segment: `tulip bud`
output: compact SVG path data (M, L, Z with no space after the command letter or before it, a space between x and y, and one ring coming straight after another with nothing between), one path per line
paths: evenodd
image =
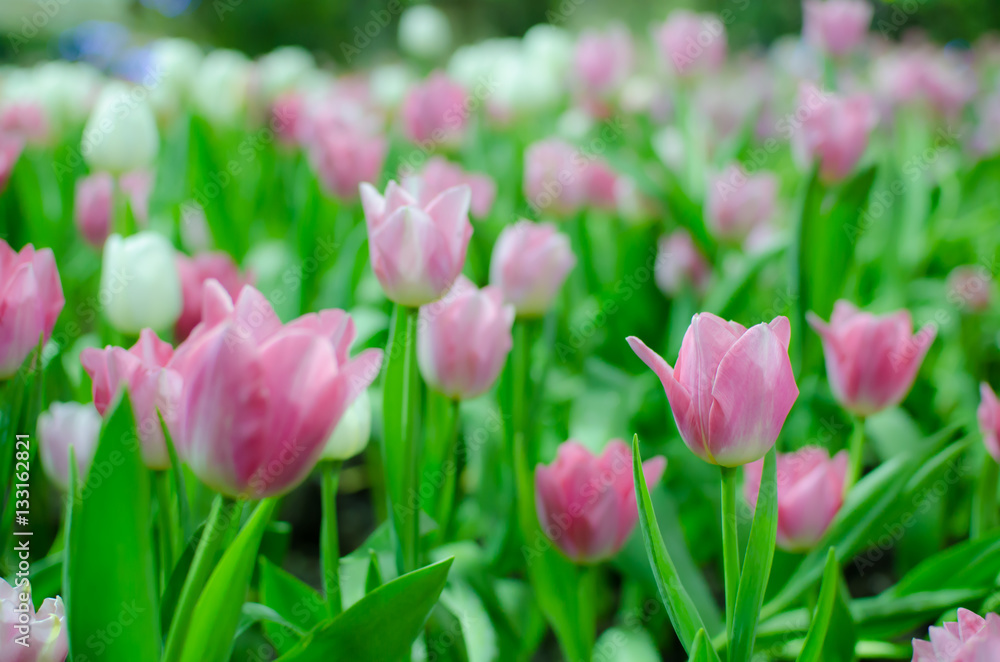
M342 416L332 434L327 441L322 454L322 459L344 461L364 451L369 442L370 437L372 416L370 400L367 389L360 393Z
M432 150L437 146L452 147L461 142L469 115L466 105L466 93L463 87L441 72L434 72L423 82L413 87L408 93L402 107L403 128L409 141L418 143L428 151Z
M179 341L184 340L201 320L203 305L204 282L215 279L231 297L236 297L244 285L252 284L252 278L241 274L239 268L228 254L221 252L201 253L193 257L188 257L180 253L176 253L176 267L180 279L183 302L182 311L174 327L175 338Z
M305 49L298 46L284 46L271 51L260 58L256 65L256 85L259 93L266 104L273 103L281 94L293 91L315 68L315 58Z
M155 161L159 148L159 137L154 115L145 97L141 92L122 83L113 82L106 85L102 91L84 129L82 143L82 153L89 166L93 169L117 174L150 167Z
M570 215L583 207L589 199L588 161L578 159L579 151L568 143L559 139L548 139L534 143L526 149L524 160L524 191L529 204L539 212L548 211L559 216Z
M787 318L779 316L769 324L762 323L748 329L735 322L728 322L710 313L695 314L683 338L679 356L674 369L636 337L629 337L628 341L634 352L656 373L664 387L679 433L689 449L708 463L730 467L739 466L762 458L774 444L798 392L787 351L790 338L790 325Z
M185 39L168 38L155 41L151 46L152 62L159 75L159 82L150 88L150 102L160 120L169 121L179 115L183 104L189 97L192 82L199 69L204 56L200 48L192 42Z
M46 474L52 482L64 491L68 490L70 479L69 454L72 446L77 468L77 475L82 485L85 480L97 446L101 427L101 416L92 404L82 404L74 402L53 402L48 409L39 416L37 426L42 464Z
M18 137L0 132L0 193L4 190L23 149L24 145L23 141Z
M698 293L705 293L711 274L711 267L694 242L687 230L679 229L660 238L658 246L658 253L655 265L655 280L661 291L668 296L676 296L688 286Z
M504 304L500 290L492 285L479 290L465 276L459 276L454 286L441 300L421 307L418 330L417 347L418 364L426 382L434 388L453 399L471 399L485 393L493 384L503 367L512 345L513 306Z
M807 162L818 161L821 175L827 181L838 181L847 177L858 163L866 150L870 132L877 122L877 115L869 97L862 94L844 98L821 90L807 84L800 89L797 115L802 114L804 118L792 137L793 148L799 159Z
M585 93L602 97L619 90L631 72L634 64L634 52L631 35L626 27L620 24L616 24L606 31L584 30L577 41L574 52L575 79Z
M252 63L241 52L224 49L218 49L209 53L204 59L192 83L191 95L194 108L212 124L221 127L231 127L236 125L244 115L247 105L252 67Z
M873 15L873 7L865 0L803 0L803 33L806 40L819 49L832 55L839 56L845 55L863 42Z
M911 388L919 368L936 334L936 328L930 323L913 336L911 314L905 310L880 316L858 310L852 303L840 299L836 302L829 324L810 312L807 320L821 337L830 387L841 406L858 416L867 416L899 404Z
M912 662L984 662L1000 659L1000 614L988 613L984 618L964 608L958 608L957 613L957 622L944 622L942 627L932 625L929 629L929 641L912 639L913 653Z
M30 243L16 253L4 240L0 239L0 351L0 380L10 378L19 370L31 352L48 341L65 301L52 250L47 248L36 251Z
M725 25L715 14L699 14L686 10L675 10L669 16L666 22L655 31L654 36L661 57L678 75L685 76L702 71L709 72L718 70L726 60L727 44Z
M610 558L619 552L632 532L638 519L633 479L633 458L629 448L620 438L609 442L600 456L593 455L588 448L573 440L560 444L555 461L549 465L539 465L535 472L535 502L538 519L543 531L564 554L576 563L591 564ZM652 485L659 481L666 467L665 457L654 457L643 462L643 473L647 484Z
M981 401L977 409L977 417L984 444L988 452L996 461L1000 463L1000 403L993 389L984 381L980 386Z
M16 582L13 586L0 578L0 648L4 653L3 662L64 662L68 655L68 630L64 604L61 597L46 598L36 613L31 597L31 588L26 579Z
M451 46L451 27L447 16L439 9L431 5L415 5L406 9L400 17L397 37L402 51L417 58L431 59L443 56Z
M553 224L545 223L536 224L526 220L522 220L503 229L495 244L490 265L490 283L501 290L505 301L513 304L520 317L538 317L546 313L576 261L567 236L558 232Z
M467 185L448 189L425 205L421 205L416 198L391 180L383 197L368 183L361 184L360 191L368 232L372 268L388 298L401 305L416 307L439 299L452 285L462 270L472 229L468 216L471 192Z
M989 309L992 296L992 274L985 267L961 266L952 270L947 279L948 295L948 301L974 312L984 312Z
M419 175L406 177L402 183L407 190L417 197L419 204L426 205L435 197L448 189L465 184L469 186L471 193L470 209L473 215L479 219L487 217L496 196L496 183L489 175L465 172L459 165L451 163L445 157L433 156Z
M737 165L731 165L718 175L710 177L707 194L706 217L711 230L717 237L732 240L744 240L752 230L770 220L773 216L778 187L777 177L771 173L764 172L748 175Z
M777 453L777 490L778 510L777 543L782 549L792 552L803 552L811 549L819 542L843 504L848 457L847 451L841 451L831 458L827 450L816 447L804 447L792 453ZM756 507L763 469L763 459L744 466L744 496L752 509Z
M77 179L74 209L74 217L77 228L84 240L96 247L102 247L110 231L112 216L114 181L113 177L109 173L101 172Z
M135 219L144 226L148 221L149 200L151 195L155 177L151 171L134 171L122 175L119 179L119 186L122 192L126 197Z
M108 239L104 248L101 278L101 290L105 315L112 326L120 332L135 335L146 327L162 331L170 328L177 321L182 309L181 285L175 262L176 251L166 238L154 232L146 231L125 238L113 233Z
M313 132L312 139L307 143L309 160L318 177L326 189L338 198L345 200L356 200L359 186L363 181L377 181L382 171L388 147L388 143L385 137L380 135L368 135L354 127L325 126Z

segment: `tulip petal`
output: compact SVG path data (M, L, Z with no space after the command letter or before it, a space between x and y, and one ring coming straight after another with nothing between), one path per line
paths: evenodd
M630 346L638 357L658 376L664 388L680 434L689 447L703 459L707 459L700 430L696 419L691 396L686 387L676 380L674 376L674 371L666 361L636 337L632 336L626 338Z

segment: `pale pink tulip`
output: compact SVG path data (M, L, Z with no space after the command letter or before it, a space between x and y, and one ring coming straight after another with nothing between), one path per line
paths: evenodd
M725 61L727 50L727 42L725 26L718 16L711 14L699 14L686 10L675 10L669 16L666 22L655 30L654 37L662 60L673 68L675 72L682 76L700 72L708 72L717 71Z
M791 453L777 453L777 490L778 510L777 545L787 551L797 552L808 551L818 543L842 506L843 502L848 456L846 451L841 451L831 458L827 450L816 447L805 447ZM755 508L761 483L763 459L744 466L744 495L751 508Z
M620 438L609 442L600 456L594 456L588 448L573 440L561 444L554 462L549 465L538 465L535 472L535 499L537 516L542 530L564 554L576 563L591 564L613 557L624 545L634 528L638 518L633 479L633 460L630 448ZM643 472L647 485L651 486L660 480L666 466L665 458L657 456L643 462Z
M983 266L960 266L952 270L947 279L948 295L949 302L974 312L983 312L989 309L992 297L993 279L991 272Z
M126 197L133 214L137 221L144 226L148 222L149 210L149 202L154 183L154 174L150 171L138 170L123 174L119 179L119 184L121 191Z
M182 376L181 414L176 439L178 453L202 483L223 494L257 499L285 493L300 483L314 466L341 417L360 392L369 386L378 374L382 358L381 350L368 349L352 359L348 352L355 335L353 320L342 310L326 310L306 315L283 325L265 297L251 286L245 286L234 303L219 282L210 279L204 286L202 321L177 351L170 366Z
M956 118L975 96L977 88L975 73L968 61L953 51L946 51L927 46L916 48L905 48L886 55L877 61L873 73L874 89L887 97L890 102L897 105L923 103L939 114L949 118Z
M838 181L847 177L859 162L867 147L870 134L877 121L877 115L872 101L866 94L844 97L828 92L821 92L810 84L804 84L799 92L797 116L803 115L802 123L793 127L793 147L801 159L811 162L819 161L821 177L828 181Z
M540 212L548 212L561 216L569 215L581 209L588 202L589 194L590 160L582 156L578 149L561 139L551 138L534 143L526 149L524 160L524 192L529 204L534 209Z
M394 181L389 181L384 197L368 183L361 184L360 191L368 232L370 257L373 270L389 299L401 305L416 307L439 299L452 285L463 268L472 228L468 215L471 198L470 188L466 185L448 189L424 205Z
M81 363L91 379L94 404L101 416L109 416L122 388L128 392L142 448L143 460L148 467L156 470L170 468L170 461L160 420L161 416L173 436L177 429L181 391L181 376L168 366L174 354L173 346L158 338L153 330L147 328L142 331L138 340L128 351L121 347L108 346L103 349L85 348L80 356Z
M490 267L490 283L501 290L505 301L513 304L520 317L538 317L546 313L576 262L568 237L558 232L552 223L534 223L523 219L514 225L506 227L500 234L494 246Z
M5 107L0 111L0 133L15 135L30 144L41 145L48 143L51 136L51 125L44 109L39 105L35 103L16 102Z
M15 252L6 241L0 239L0 380L13 376L20 368L30 353L41 344L47 342L65 302L59 276L51 249L45 248L37 251L29 244L22 248L20 252Z
M929 627L929 640L912 639L913 653L912 662L992 662L1000 659L1000 617L995 613L988 613L984 618L964 608L958 608L957 613L957 622L945 622L942 627L933 626Z
M203 304L203 284L210 279L216 279L232 298L237 297L242 287L253 283L253 276L242 274L232 258L224 252L208 252L191 257L178 253L176 257L177 272L180 278L183 301L182 311L175 325L175 337L178 342L184 340L201 320Z
M418 175L412 175L404 178L402 183L405 188L416 196L420 205L425 206L434 198L448 189L465 184L469 186L471 193L470 209L473 216L481 220L488 216L495 200L497 189L495 181L489 175L464 171L458 164L451 163L445 157L433 156Z
M271 106L271 126L280 142L285 145L294 145L302 139L306 110L305 100L301 94L294 92L287 92L280 95Z
M611 210L615 209L617 205L616 188L619 177L604 160L599 158L589 161L584 170L584 177L588 193L588 202L593 206L600 209Z
M984 444L988 452L996 461L1000 463L1000 403L993 389L984 381L980 386L981 401L977 409L977 417Z
M4 190L23 149L24 143L22 139L12 134L0 132L0 193Z
M866 0L803 0L803 33L807 41L822 51L835 56L844 56L862 43L867 33L874 11L872 5Z
M676 296L688 286L698 293L704 293L711 276L711 267L694 242L687 230L679 229L660 238L658 246L658 253L655 265L655 280L661 291L668 296Z
M809 324L821 335L829 383L835 397L844 408L859 416L867 416L899 404L911 388L919 368L936 334L936 327L930 323L914 335L910 313L904 309L884 316L861 311L849 302L840 299L835 305L829 324L810 312L808 316Z
M377 181L382 170L388 147L388 143L384 136L365 133L357 128L342 127L330 124L313 133L307 147L310 162L320 181L329 192L341 199L351 200L356 198L359 185L366 181Z
M762 458L774 444L786 418L799 393L787 353L790 336L790 325L787 318L779 316L769 324L762 323L748 329L735 322L728 322L710 313L695 314L683 339L678 360L674 368L636 337L629 337L628 341L634 352L656 373L664 387L680 435L689 448L707 463L730 467L739 466Z
M96 173L76 180L74 207L74 217L77 228L84 240L96 247L101 248L109 235L112 218L114 179L109 173Z
M36 613L31 597L31 587L24 578L24 583L8 584L4 579L0 579L0 659L4 662L64 662L68 655L68 630L64 604L61 597L45 598ZM18 642L24 637L25 645Z
M757 227L768 222L773 217L778 189L778 179L773 173L765 172L746 174L740 166L734 164L726 168L723 172L709 178L707 194L706 219L711 230L719 238L733 240L743 240Z
M442 72L434 72L424 81L410 89L406 97L401 111L404 131L408 139L429 149L433 149L438 146L452 147L461 142L469 116L469 111L466 106L467 96L465 89Z
M51 481L64 491L68 490L70 479L69 453L72 446L79 480L81 485L85 480L97 446L102 419L93 404L83 404L75 402L53 402L48 409L39 416L37 426L39 441L39 452L44 470Z
M617 24L604 31L586 30L581 33L575 47L573 60L575 81L585 95L601 98L619 90L632 71L634 64L634 51L631 34L625 26Z
M471 399L485 393L496 380L505 363L512 344L512 327L515 314L514 307L503 302L501 291L492 285L478 290L473 283L460 275L454 286L441 300L420 307L417 341L418 364L426 382L435 389L453 399Z

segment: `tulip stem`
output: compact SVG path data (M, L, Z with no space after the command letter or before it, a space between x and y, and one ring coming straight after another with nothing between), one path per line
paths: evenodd
M342 461L326 461L321 464L322 511L321 544L321 554L323 569L323 586L330 616L337 616L343 611L339 573L339 545L336 500Z
M721 505L723 554L725 589L726 617L727 631L731 641L733 629L735 604L740 581L740 568L736 505L737 468L721 466L722 501Z
M997 506L997 484L1000 473L1000 466L990 455L985 454L983 460L983 466L978 480L974 506L972 510L972 517L970 525L970 539L974 540L982 538L995 527L995 518Z
M437 521L439 526L441 543L447 541L452 515L453 507L457 486L459 468L456 462L461 427L460 406L460 400L454 399L449 401L449 419L447 445L444 465L446 478L438 499Z
M861 475L863 465L864 447L865 440L864 435L864 417L858 417L854 419L854 429L849 442L849 459L844 491L845 495L856 483Z

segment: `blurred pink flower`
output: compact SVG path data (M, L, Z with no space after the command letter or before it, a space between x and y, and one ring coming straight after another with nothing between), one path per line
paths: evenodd
M977 410L977 417L984 444L988 452L996 461L1000 463L1000 403L993 389L984 381L980 386L981 401Z
M711 274L711 267L695 244L688 231L684 229L678 229L669 235L665 235L660 238L658 246L658 253L655 265L655 280L662 292L669 296L677 296L686 286L698 293L705 293Z
M718 70L726 60L727 44L725 25L715 14L699 14L686 10L674 10L663 24L655 29L654 37L662 59L681 76L703 71L709 72Z
M557 138L550 138L531 144L525 152L524 162L524 192L529 204L539 212L546 211L562 216L571 214L583 208L590 198L590 161L568 142Z
M633 463L631 450L621 439L614 439L609 442L600 456L595 456L583 445L573 440L561 444L554 462L549 465L538 465L535 471L535 495L536 511L542 530L564 554L576 563L593 564L610 558L619 552L632 532L638 519L633 477ZM643 474L650 487L659 481L666 467L666 459L658 455L643 462Z
M803 33L807 41L826 53L837 56L844 56L862 43L866 35L872 19L874 8L865 0L803 0Z
M888 99L892 104L901 105L923 102L939 113L947 117L956 117L973 98L977 88L974 71L970 65L954 52L942 51L930 46L905 47L887 54L876 60L873 72L873 88Z
M232 298L237 297L243 285L253 285L253 276L242 274L230 255L223 252L208 252L189 257L179 252L176 257L177 270L180 279L183 301L182 311L175 325L174 331L177 342L184 341L201 319L203 304L204 283L211 279L215 279Z
M64 662L68 655L68 630L64 604L61 597L45 598L36 613L31 597L31 587L27 582L20 584L16 582L13 586L0 577L0 648L3 652L3 662ZM27 627L27 642L23 647L17 640L23 635L19 628Z
M37 250L30 244L23 247L20 252L15 252L6 241L0 239L0 381L13 376L20 368L32 351L49 340L56 321L65 303L59 275L52 250L48 248Z
M13 134L0 132L0 193L4 189L23 150L24 144L22 139Z
M113 176L109 173L99 172L78 179L75 186L74 218L77 229L85 241L98 248L102 248L111 231L114 183Z
M1000 659L1000 617L995 613L988 613L984 618L964 608L958 608L957 613L957 622L945 622L942 627L930 626L929 631L929 641L912 639L914 653L912 662L990 662Z
M634 51L631 34L624 25L616 24L603 31L586 30L581 33L575 46L573 60L574 67L573 74L577 85L585 96L603 98L619 90L634 67Z
M947 278L948 296L949 302L974 312L984 312L989 309L992 297L993 278L989 270L981 266L966 265L957 267L951 271Z
M490 283L501 290L505 301L513 304L519 316L528 317L542 316L546 313L576 262L568 237L558 232L555 226L549 223L533 223L523 219L503 229L495 243L490 265Z
M17 102L6 106L0 112L0 134L12 134L31 144L44 144L48 142L51 136L50 123L44 109L36 103Z
M388 143L384 136L376 135L367 135L354 128L343 128L330 125L322 128L314 134L308 148L309 159L319 179L327 190L341 199L350 200L356 198L359 185L367 181L377 181L382 170L388 147Z
M90 403L84 404L73 402L53 402L48 409L39 416L37 427L39 442L39 452L44 470L51 481L64 491L68 490L70 479L69 453L72 446L76 464L78 477L82 485L85 480L97 446L102 420L94 405Z
M303 126L306 112L305 101L301 94L294 92L287 92L280 95L271 106L271 125L280 142L285 145L292 145L298 143L302 137Z
M588 194L588 201L594 207L607 210L614 210L617 205L616 188L619 177L603 159L597 158L589 161L584 170L584 177Z
M748 175L738 164L732 164L721 173L709 177L706 207L706 219L711 230L716 237L733 240L744 240L754 228L766 223L773 217L778 189L778 179L773 173L763 172Z
M413 87L407 94L401 111L404 130L408 139L432 150L437 146L452 147L461 141L469 115L466 109L466 93L463 87L442 72L433 72L425 81Z
M793 147L800 158L808 162L819 161L821 177L829 181L839 181L849 176L867 149L869 136L877 121L877 116L872 100L866 95L843 97L819 90L810 84L804 84L799 90L797 118L800 114L805 117L792 135Z
M487 218L494 202L497 190L496 183L489 175L464 171L460 166L449 161L441 156L434 156L429 159L425 167L419 174L405 177L402 183L407 190L417 197L420 205L426 205L435 197L448 189L465 184L469 186L471 193L470 209L473 216L479 219Z
M149 202L153 187L155 178L151 171L139 170L122 174L119 179L119 185L122 192L127 198L133 214L140 225L144 226L148 223L149 211Z

